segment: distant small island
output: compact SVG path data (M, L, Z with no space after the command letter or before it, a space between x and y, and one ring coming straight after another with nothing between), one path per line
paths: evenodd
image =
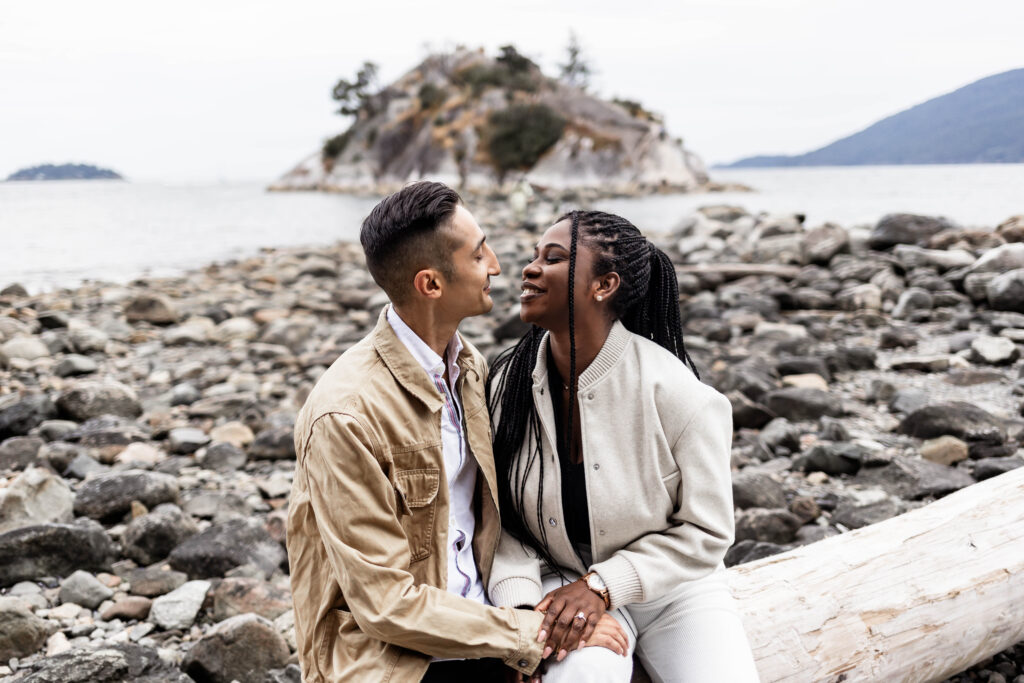
M64 164L60 165L48 164L43 164L19 170L6 178L7 181L37 181L60 180L84 180L103 179L124 180L121 175L112 170L86 164Z

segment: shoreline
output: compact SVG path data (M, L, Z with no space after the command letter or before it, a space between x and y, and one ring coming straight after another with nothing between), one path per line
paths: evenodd
M98 645L140 648L153 671L181 673L209 646L229 662L245 655L215 641L214 627L252 631L288 654L265 665L284 681L294 656L287 577L281 569L283 524L293 467L292 421L314 381L333 359L367 333L386 299L365 271L357 244L336 242L321 246L261 248L252 256L201 266L169 278L135 278L125 285L97 283L27 297L6 288L0 294L0 502L9 511L0 534L0 555L12 552L11 530L40 528L39 549L60 533L102 549L100 555L19 548L29 570L0 564L0 586L30 614L36 649L16 655L17 671L0 664L0 674L22 674L92 661ZM674 230L652 237L677 263L687 345L705 380L730 397L734 412L733 472L738 536L725 561L731 566L877 522L1023 464L1024 313L991 292L1007 263L1024 269L1024 217L989 233L962 229L934 219L883 221L869 229L825 225L808 229L795 215L755 216L734 207L716 206L673 219ZM517 326L518 266L541 230L566 207L536 194L520 206L507 199L467 199L504 268L492 282L493 312L464 322L461 332L489 356L515 341ZM989 427L981 439L952 409L941 414L943 439L911 437L904 425L925 407L963 400L981 409L975 420ZM193 607L173 620L162 610L163 596L192 585L174 596ZM245 551L255 538L281 550L270 563ZM91 577L75 579L102 597L94 602L66 585L75 568ZM251 612L269 620L255 625L230 620ZM1022 673L1022 657L1002 656Z

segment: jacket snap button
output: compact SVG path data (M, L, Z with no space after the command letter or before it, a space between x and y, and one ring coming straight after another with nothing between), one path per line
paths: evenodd
M600 469L600 465L597 463L596 462L593 466L594 471L595 470L599 470Z
M522 668L526 668L528 665L528 661L524 659L520 659L518 663L518 666Z
M592 400L594 399L594 395L593 393L589 393L588 396L588 400Z
M557 522L556 522L555 518L551 517L548 521L549 521L549 525L553 527L557 526Z
M606 533L605 530L601 529L603 530L599 530L599 535L603 536Z

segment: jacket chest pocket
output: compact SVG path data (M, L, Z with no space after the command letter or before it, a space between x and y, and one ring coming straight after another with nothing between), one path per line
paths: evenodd
M426 469L403 470L396 473L396 492L400 499L400 505L403 510L400 521L407 537L412 561L419 561L431 555L434 539L434 528L440 477L440 470L428 468Z

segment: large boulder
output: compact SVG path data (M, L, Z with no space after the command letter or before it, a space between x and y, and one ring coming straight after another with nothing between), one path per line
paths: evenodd
M45 524L23 527L0 534L0 587L9 586L19 581L36 579L45 576L65 576L79 569L94 571L108 571L116 554L116 548L102 526L91 520L77 520L71 524Z
M26 435L34 428L44 421L57 416L57 408L46 394L30 394L0 410L0 440L15 436Z
M122 537L122 543L125 555L142 565L148 565L165 558L175 547L198 532L198 527L192 518L186 514L175 504L165 503L157 506L152 512L133 519L127 526Z
M0 533L24 526L50 522L70 522L73 517L73 504L74 496L68 484L47 469L43 468L30 467L21 474L5 489L0 489Z
M902 213L884 215L878 222L868 238L868 243L871 249L884 250L899 244L912 244L920 246L924 246L930 236L945 230L957 227L945 218L938 218Z
M857 478L858 483L872 485L892 495L905 500L916 500L932 497L940 497L975 483L974 479L963 470L926 460L902 456L898 456L886 466L864 469Z
M50 634L54 631L56 626L34 615L27 604L17 598L9 597L0 597L0 662L6 663L9 659L28 656L38 651L45 643Z
M913 410L902 420L897 429L900 433L923 439L931 439L946 435L954 436L965 441L984 441L1001 443L1005 442L1007 436L1005 427L1002 422L986 411L970 403L956 401L927 405Z
M273 539L262 524L255 520L247 519L233 519L221 524L214 525L183 542L170 553L169 562L174 569L185 572L193 578L221 577L230 570L241 565L251 564L261 569L267 578L285 561L286 555L282 546Z
M178 502L178 486L174 476L166 474L141 470L127 470L98 475L83 482L75 496L74 509L76 514L100 520L110 519L125 513L130 509L132 501L137 501L150 509L160 504Z
M134 391L126 385L111 381L104 382L83 382L62 393L57 401L57 406L64 416L77 421L82 421L103 415L113 415L132 418L137 417L142 413L142 408Z
M26 683L126 683L194 683L193 679L180 671L174 665L164 661L156 650L130 643L116 644L104 644L94 649L75 648L52 656L40 658L18 672L28 674L23 678L14 679Z
M289 647L270 621L255 614L245 614L233 617L221 622L197 642L189 651L182 664L182 669L196 680L214 683L230 683L234 681L258 681L263 679L269 670L284 667L289 657Z
M1024 313L1024 268L1019 268L995 276L987 283L985 291L989 305L995 310L1019 312Z

